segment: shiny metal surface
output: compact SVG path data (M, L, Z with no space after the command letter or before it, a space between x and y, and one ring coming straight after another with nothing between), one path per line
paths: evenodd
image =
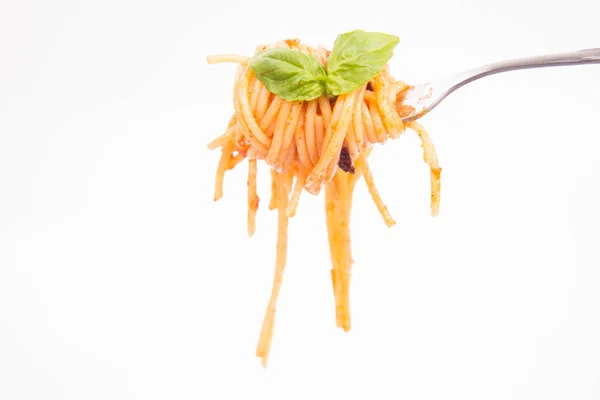
M423 84L411 87L405 91L401 104L412 111L403 117L403 121L408 122L417 119L429 112L450 94L459 88L469 83L484 77L499 73L522 69L527 69L600 63L600 48L596 48L571 52L514 59L496 62Z

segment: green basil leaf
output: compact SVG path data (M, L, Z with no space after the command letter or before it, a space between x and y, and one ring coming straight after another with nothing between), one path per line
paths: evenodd
M311 100L322 95L324 91L324 82L326 78L326 73L324 67L316 58L298 51L285 48L275 48L258 53L249 60L249 65L257 77L266 87L269 91L288 101L303 100Z
M333 96L351 92L365 84L382 70L384 66L393 55L393 50L400 40L397 36L381 33L356 30L338 36L327 62L327 73L326 88L328 93Z

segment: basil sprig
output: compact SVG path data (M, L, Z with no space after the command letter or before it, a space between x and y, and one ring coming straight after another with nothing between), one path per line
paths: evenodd
M380 72L393 55L393 50L399 42L399 37L387 34L374 32L354 31L338 36L327 62L327 75L326 86L327 92L333 95L348 93L362 86Z
M257 77L266 87L269 91L278 95L286 100L309 100L320 96L323 92L323 82L326 78L326 73L324 67L316 58L300 52L284 48L275 48L258 53L249 61L249 65L255 73Z
M393 55L393 50L400 40L397 36L381 33L356 30L338 36L327 61L327 69L314 57L295 50L284 48L276 48L264 51L257 54L249 60L249 65L259 80L265 85L268 90L286 100L311 100L320 96L325 92L331 96L335 96L351 92L365 84L382 70L384 66Z

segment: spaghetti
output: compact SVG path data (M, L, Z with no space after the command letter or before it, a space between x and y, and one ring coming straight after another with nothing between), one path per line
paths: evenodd
M249 58L237 55L207 56L208 63L231 62L238 63L234 87L234 113L224 134L215 139L208 145L209 149L222 148L216 174L214 200L223 196L223 181L225 173L244 160L248 159L248 217L247 226L249 237L254 234L259 200L256 190L257 161L262 160L270 167L272 187L269 208L278 211L278 228L275 276L256 352L266 367L273 331L276 303L282 280L286 260L288 220L295 215L303 190L316 196L325 187L325 204L329 244L332 267L331 274L336 307L336 325L346 331L351 329L349 298L351 258L349 221L355 184L362 177L373 200L388 227L395 224L376 188L368 163L368 159L374 145L385 143L388 138L396 139L408 128L417 133L422 143L424 161L429 165L431 178L431 215L436 216L439 210L440 194L440 169L434 146L424 128L417 122L403 123L402 94L410 86L392 78L386 65L380 73L356 90L331 99L325 94L310 101L287 101L267 90L248 65ZM286 40L270 45L257 47L256 52L282 47L296 50L315 57L325 66L331 52L322 47L315 49L295 40Z

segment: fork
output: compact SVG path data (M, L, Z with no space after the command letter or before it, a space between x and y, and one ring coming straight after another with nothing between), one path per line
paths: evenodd
M429 112L454 91L465 85L478 79L498 73L522 69L529 69L545 67L564 66L600 63L600 48L596 48L571 52L537 56L507 60L488 64L453 75L416 86L411 86L404 92L402 97L398 99L402 106L403 113L402 118L404 122L409 122L417 119Z

